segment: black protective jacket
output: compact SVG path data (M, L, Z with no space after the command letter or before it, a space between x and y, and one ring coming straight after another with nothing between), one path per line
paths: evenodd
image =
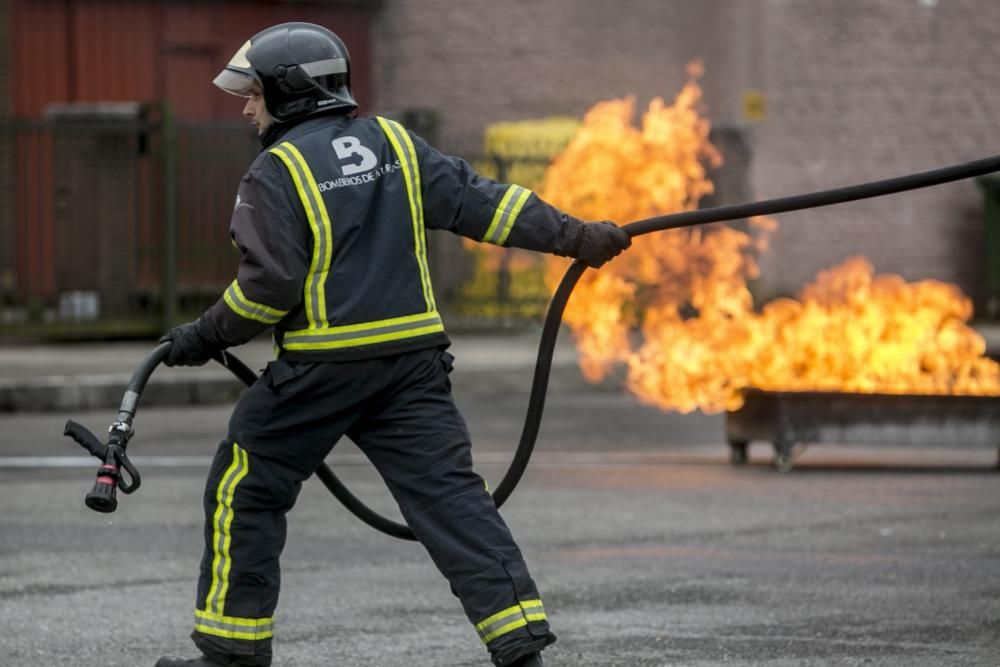
M199 319L199 332L219 348L242 344L273 324L275 342L284 358L307 360L363 359L449 344L430 285L424 229L444 229L479 241L564 255L572 254L583 224L541 200L525 187L502 184L478 175L466 161L442 154L392 120L376 117L319 116L283 130L253 163L240 184L231 222L231 237L242 255L237 276L220 300Z

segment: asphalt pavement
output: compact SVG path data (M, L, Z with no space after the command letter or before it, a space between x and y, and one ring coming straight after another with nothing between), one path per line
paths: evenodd
M692 665L817 666L821 665L1000 666L1000 485L995 448L818 445L805 451L788 474L772 470L768 443L753 443L748 466L730 466L721 415L663 413L624 395L610 382L597 388L584 384L575 365L575 351L561 342L538 444L527 474L501 511L517 537L541 591L559 642L546 651L546 665L579 667ZM129 374L151 347L141 344L0 348L0 376L27 388L46 368L66 386L108 386L109 406L65 398L44 410L0 412L0 666L150 667L162 653L193 655L189 639L202 531L200 500L208 461L222 436L231 404L220 395L200 401L189 393L144 396L130 451L143 476L142 488L121 500L116 514L95 514L82 504L97 462L60 434L68 417L99 431L111 421ZM490 664L461 610L421 547L377 534L340 507L316 480L307 483L289 520L281 602L276 616L275 667L467 667ZM494 487L509 466L523 417L537 337L456 338L455 393L472 432L476 467ZM357 495L392 519L399 517L380 479L352 444L339 443L327 461ZM168 385L199 375L240 389L220 368L158 369L153 381ZM255 368L270 358L269 345L257 343L236 352Z

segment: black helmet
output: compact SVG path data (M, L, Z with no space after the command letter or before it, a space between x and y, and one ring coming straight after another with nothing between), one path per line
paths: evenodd
M276 122L284 122L315 113L333 111L349 113L358 107L350 91L350 57L342 40L332 31L311 23L294 22L280 24L266 29L256 34L239 49L213 83L224 91L248 98L253 82L259 83L267 110Z

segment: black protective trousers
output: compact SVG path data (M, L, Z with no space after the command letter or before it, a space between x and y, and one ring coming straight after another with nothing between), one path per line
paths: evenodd
M225 665L270 665L274 615L280 586L279 558L286 538L286 513L292 508L303 481L309 478L342 436L347 435L377 468L398 504L404 518L447 580L497 665L505 665L554 641L540 597L520 552L479 475L473 471L469 432L453 400L448 375L453 357L444 350L431 349L374 359L344 362L299 362L280 359L269 363L261 378L244 393L231 418L228 438L221 443L210 470L205 493L205 549L199 578L193 639L202 651Z

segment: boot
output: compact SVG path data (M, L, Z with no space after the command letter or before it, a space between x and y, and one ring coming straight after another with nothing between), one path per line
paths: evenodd
M212 660L203 654L201 657L192 659L185 659L170 657L163 657L156 663L155 667L224 667L223 664Z
M511 667L544 667L540 651L528 655L521 658L511 665Z

